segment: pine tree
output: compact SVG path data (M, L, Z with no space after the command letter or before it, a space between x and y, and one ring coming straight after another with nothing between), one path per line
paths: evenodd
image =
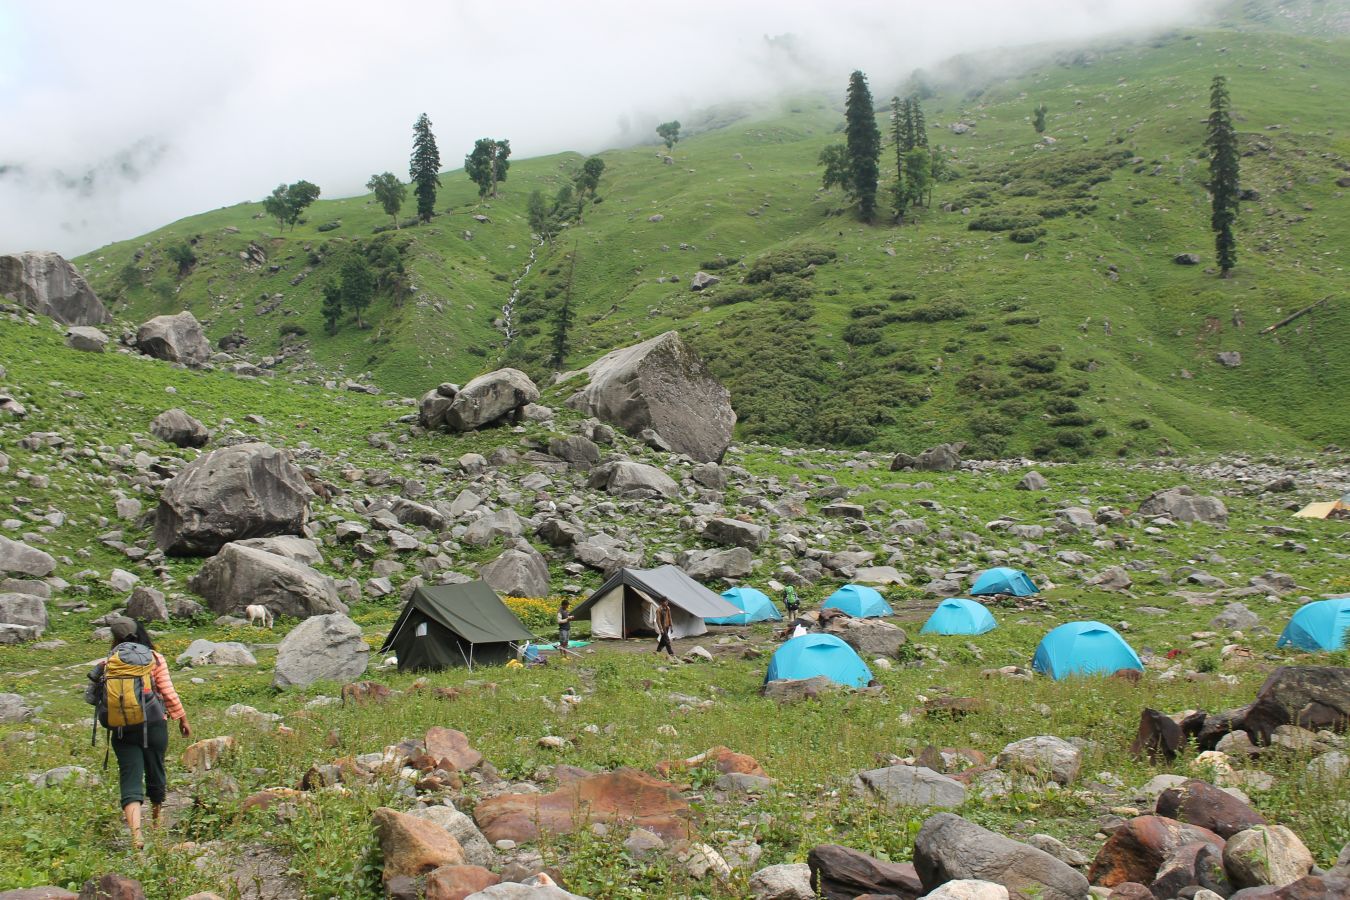
M341 286L340 293L342 305L356 313L358 328L365 328L361 313L370 305L374 295L375 283L375 276L364 255L356 251L352 251L343 262L340 271Z
M334 335L337 331L344 307L342 299L342 290L338 283L330 281L322 287L323 296L321 310L328 333Z
M1212 200L1211 228L1215 235L1216 254L1221 277L1228 278L1237 261L1236 242L1232 229L1238 211L1239 199L1239 168L1237 142L1229 107L1229 96L1224 75L1215 75L1211 87L1211 110L1207 126L1206 145L1210 152L1210 189Z
M875 216L881 137L876 121L872 96L863 72L855 71L850 77L846 98L845 120L846 152L851 189L858 202L860 216L864 222L872 222Z
M414 186L418 217L423 222L429 222L433 216L437 189L439 185L440 158L430 121L424 112L416 122L414 128L414 143L410 163L410 179Z
M892 206L895 221L902 220L905 208L904 164L905 116L908 101L903 101L897 96L893 96L891 103L891 139L894 146L896 159L896 180L892 190Z
M570 329L574 316L571 304L573 283L577 253L575 244L571 256L566 289L563 294L562 302L555 312L553 323L553 341L551 363L558 368L562 366L570 349Z
M464 170L467 176L478 185L480 199L496 196L496 187L499 182L506 180L509 166L510 147L509 141L483 138L476 141L472 152L465 157Z
M927 148L929 146L926 129L926 121L922 110L921 101L917 95L913 95L909 99L911 114L911 132L914 146Z
M550 228L550 210L541 190L535 189L530 194L527 201L527 215L530 228L542 240L547 240L551 237Z
M1034 115L1033 126L1036 132L1040 134L1044 132L1046 127L1046 117L1048 110L1047 106L1043 101L1034 108Z

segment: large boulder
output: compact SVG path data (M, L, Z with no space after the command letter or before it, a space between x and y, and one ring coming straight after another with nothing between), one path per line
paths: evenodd
M505 839L520 842L533 841L546 834L567 834L595 823L644 828L669 841L686 840L690 835L691 808L675 786L633 769L620 768L615 771L581 778L570 782L550 793L503 794L480 801L474 811L474 818L488 840L494 842Z
M0 534L0 573L30 576L36 578L47 577L54 569L56 564L54 558L45 552L32 547L25 543L12 540Z
M644 342L606 354L581 372L590 379L588 385L566 400L569 406L621 428L636 438L649 429L657 433L671 449L701 462L719 461L730 444L736 418L728 391L712 374L702 359L681 340L677 332L670 331Z
M755 900L815 900L816 894L811 885L811 870L809 865L804 863L791 863L770 866L756 871L750 878L749 887L751 895Z
M519 547L507 549L498 557L480 568L483 580L498 593L510 596L539 598L549 596L549 572L547 562L541 554L526 543L525 549Z
M160 413L150 424L151 433L160 439L181 448L198 448L203 446L210 440L210 432L202 423L179 408L173 408Z
M465 861L463 850L455 838L434 822L384 807L374 810L373 819L383 858L383 880L387 884L399 876L414 878L427 874L441 866L463 865Z
M490 867L495 864L495 855L492 847L469 816L450 805L439 805L411 811L408 815L433 822L442 828L455 838L462 848L467 863L475 866Z
M466 529L461 539L466 544L476 547L485 547L500 538L511 539L521 536L524 532L524 523L513 509L507 507L491 513L476 520Z
M892 460L889 468L893 471L912 469L926 471L952 471L960 467L961 459L960 454L965 446L964 441L939 445L925 450L916 456L899 452Z
M851 900L862 895L875 895L913 900L925 893L913 865L879 860L853 849L831 844L815 846L808 854L808 864L812 886L824 900Z
M1268 745L1275 730L1282 725L1292 724L1315 731L1324 728L1343 731L1350 727L1350 668L1335 666L1281 666L1273 671L1258 691L1255 701L1248 706L1204 718L1197 739L1200 750L1211 750L1230 731L1244 730L1257 745Z
M302 618L347 610L339 598L334 580L302 562L258 548L231 542L204 564L188 583L189 588L204 598L212 611L224 615L241 615L250 604L264 604L273 614Z
M422 396L419 403L419 422L423 427L435 429L442 429L446 427L446 414L459 391L459 386L452 383L442 383Z
M960 782L922 766L896 765L857 773L854 780L855 789L861 794L874 796L890 807L926 807L957 808L965 802L967 790Z
M103 353L109 341L108 335L99 329L91 326L71 326L65 334L65 343L69 348L83 352Z
M978 879L1003 885L1014 898L1038 897L1044 900L1080 900L1088 894L1088 880L1072 867L1041 850L988 830L951 813L941 813L926 819L914 843L914 866L926 890L930 891L949 881L961 879Z
M295 686L303 687L322 679L344 683L356 680L365 672L369 651L358 625L340 612L307 619L290 632L280 644L276 659L273 686L279 688Z
M1230 838L1223 850L1224 866L1234 886L1241 888L1268 885L1282 887L1297 881L1310 873L1314 863L1313 856L1297 835L1287 827L1279 825L1259 825L1239 832Z
M769 528L754 523L726 517L709 519L702 536L711 543L734 547L744 547L752 550L758 548L769 536Z
M540 395L537 387L525 373L513 368L505 368L474 378L458 391L440 416L448 430L460 432L477 429L501 420L508 416L518 420L527 405L538 400ZM433 408L427 406L424 397L423 421L437 421L437 416Z
M1175 521L1220 524L1226 523L1228 513L1225 504L1218 498L1198 495L1190 486L1183 486L1156 491L1140 504L1138 511L1141 516L1164 516Z
M1246 803L1225 791L1199 780L1191 779L1176 787L1165 789L1159 794L1155 807L1157 815L1205 827L1226 839L1241 831L1260 825L1266 824L1266 820Z
M155 538L157 546L170 555L212 555L228 542L247 538L300 533L308 515L311 491L287 452L257 441L211 451L186 465L164 488L156 514Z
M674 497L678 492L678 484L660 468L627 460L615 460L594 468L588 480L588 486L594 489L602 489L612 494L631 499L649 499L657 497Z
M837 636L864 657L871 658L879 656L894 657L898 655L899 648L907 642L907 636L904 630L892 623L876 619L862 619L843 616L835 616L830 619L824 628L826 632Z
M677 558L677 565L689 575L699 581L707 581L718 578L727 579L743 578L751 573L754 560L753 556L747 548L737 547L722 551L702 550L682 551Z
M1161 816L1139 816L1129 820L1115 830L1100 849L1087 876L1093 884L1109 888L1125 882L1152 883L1163 863L1185 845L1203 841L1222 851L1224 839L1210 830Z
M35 640L40 637L48 625L48 616L45 600L41 597L24 593L0 593L0 644L14 644Z
M0 296L11 296L20 304L33 312L50 317L61 324L77 326L93 326L109 322L112 318L92 289L70 262L55 252L45 251L29 251L0 256Z
M1009 744L998 754L996 765L1006 771L1026 774L1063 785L1069 784L1077 776L1082 763L1082 751L1075 745L1055 736L1044 735L1026 738Z
M135 342L136 347L141 353L156 358L189 366L201 366L210 359L211 349L201 325L192 313L186 310L172 316L164 315L155 317L142 324L138 329Z
M581 435L572 435L564 437L550 437L548 453L552 456L565 460L575 469L582 471L588 471L599 463L601 456L598 445L590 439Z

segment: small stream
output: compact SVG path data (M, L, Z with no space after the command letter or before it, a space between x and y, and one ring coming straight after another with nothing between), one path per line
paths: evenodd
M537 257L537 252L544 242L541 240L531 247L526 265L521 273L512 284L511 291L502 309L502 315L503 329L505 337L504 343L508 348L516 336L514 324L514 307L519 296L523 280L529 275Z

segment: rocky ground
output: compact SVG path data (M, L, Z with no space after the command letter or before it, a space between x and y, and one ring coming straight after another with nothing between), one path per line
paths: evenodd
M1345 652L1309 657L1275 645L1282 626L1301 603L1350 591L1347 523L1291 519L1294 508L1350 490L1350 458L1335 448L1301 458L1158 459L1055 465L963 461L954 445L909 458L732 443L726 398L697 359L666 337L598 362L580 380L541 389L510 369L409 400L259 377L215 356L186 321L159 323L120 345L10 307L0 329L0 481L9 497L0 522L0 753L1 888L79 885L112 872L140 882L148 896L345 897L808 896L1073 897L1345 897L1350 786L1344 732L1350 701ZM809 608L846 580L878 585L897 612L893 624L845 620L830 625L870 661L879 684L859 692L759 688L775 638L768 626L722 629L682 646L683 664L597 644L542 669L400 675L375 650L416 584L484 578L505 596L584 595L617 567L675 564L712 587L797 585ZM175 751L169 819L143 855L127 851L79 694L88 665L107 647L106 616L124 610L152 622L202 741ZM1143 678L1049 681L1028 668L1037 640L1056 623L1093 618L1116 626L1145 660ZM1041 593L992 604L1001 627L977 638L920 636L914 623L992 564L1030 571ZM1214 733L1215 714L1258 700L1297 710L1276 728L1250 725L1253 742ZM261 601L280 617L272 632L248 627L243 608ZM1168 730L1188 710L1208 710L1188 743Z

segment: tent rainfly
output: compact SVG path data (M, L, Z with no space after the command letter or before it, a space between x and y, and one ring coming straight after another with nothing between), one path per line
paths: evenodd
M435 670L459 666L472 667L483 664L503 664L513 656L512 643L533 640L534 636L483 580L465 584L422 585L415 590L381 649L381 653L392 651L397 655L399 671Z
M704 619L707 624L716 625L743 625L759 621L779 621L783 618L769 597L760 590L750 587L733 587L723 592L721 597L743 611L735 616Z
M617 639L656 634L655 620L658 602L662 599L670 600L673 622L672 637L681 638L707 633L704 618L739 616L743 612L675 566L667 565L652 569L620 569L589 597L574 609L574 617L591 620L591 637L599 639Z
M1294 517L1301 518L1322 519L1350 517L1350 493L1338 500L1334 501L1316 502L1310 503L1294 513Z
M984 571L978 576L971 589L972 596L1005 594L1017 596L1030 596L1038 593L1038 589L1027 574L1020 570L1007 567L995 567Z
M1277 642L1277 647L1294 646L1307 652L1332 651L1342 649L1350 645L1350 595L1307 603L1294 613Z

